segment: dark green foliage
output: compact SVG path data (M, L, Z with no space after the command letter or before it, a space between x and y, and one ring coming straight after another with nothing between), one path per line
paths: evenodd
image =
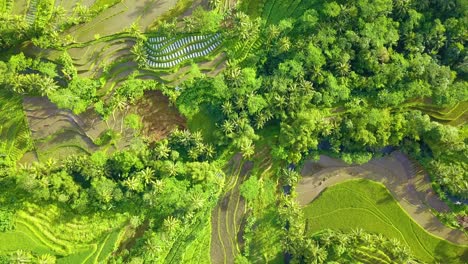
M237 65L238 54L229 54L233 57L222 76L197 78L188 83L177 100L178 108L188 117L199 111L199 105L207 104L225 115L218 125L223 130L226 142L231 142L249 158L257 134L265 125L280 123L279 145L275 149L276 157L297 163L312 151L328 151L340 156L348 162L364 163L386 146L397 146L407 142L417 142L421 139L430 141L431 128L415 130L414 125L419 117L407 107L414 100L429 98L434 105L451 105L468 99L466 92L466 83L459 76L464 74L462 67L462 53L448 61L443 59L447 45L463 45L459 37L449 38L449 36L459 36L464 8L455 11L461 4L455 0L449 10L455 12L437 16L431 7L419 5L410 1L403 3L388 0L370 1L314 1L310 4L279 0L265 2L264 15L272 24L260 30L257 37L262 46L242 58L252 57ZM246 21L235 25L237 32L242 32L250 22L238 13L233 21ZM280 16L277 12L284 6L292 9ZM238 41L243 41L243 34L231 34ZM436 16L435 21L427 18ZM307 6L317 8L307 10ZM451 32L444 27L446 23ZM416 42L408 41L414 38Z
M4 209L0 209L0 232L3 232L13 230L15 227L15 223L14 212Z

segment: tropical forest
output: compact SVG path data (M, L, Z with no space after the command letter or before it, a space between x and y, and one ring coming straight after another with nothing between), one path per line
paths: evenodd
M0 264L32 263L37 264L171 264L280 264L468 264L468 0L0 0Z

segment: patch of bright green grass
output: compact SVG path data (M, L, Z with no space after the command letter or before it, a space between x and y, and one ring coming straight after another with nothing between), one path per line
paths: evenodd
M82 251L79 251L75 253L62 258L57 259L57 264L76 264L85 263L88 259L92 258L97 249L97 245L91 245L86 249Z
M437 261L443 263L461 263L468 258L468 247L456 245L432 235L416 223L412 219L399 205L386 188L381 184L372 181L361 179L363 180L353 180L338 184L327 189L314 201L306 207L304 211L308 224L308 232L313 233L326 228L347 230L361 228L369 232L380 233L389 238L396 238L409 247L414 255L424 261L431 263Z
M182 258L182 263L186 263L201 264L210 263L210 252L209 247L210 249L211 233L211 226L210 221L204 222L201 231L197 235L194 241L191 242L186 248Z
M18 250L25 250L30 251L37 254L55 254L55 252L50 248L43 243L33 234L26 228L24 228L18 224L16 230L12 231L4 232L0 232L0 253L7 253Z
M100 247L100 251L96 258L97 263L101 263L105 262L112 252L116 251L115 250L118 246L121 235L121 230L115 230L107 236L103 243Z

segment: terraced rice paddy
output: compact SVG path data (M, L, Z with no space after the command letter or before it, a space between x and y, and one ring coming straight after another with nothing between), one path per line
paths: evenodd
M57 263L104 263L111 253L116 250L121 239L122 235L123 225L127 219L124 216L120 215L105 219L97 215L71 219L64 216L62 211L54 206L48 206L46 207L32 204L28 204L26 209L17 212L16 217L16 230L0 233L0 253L6 253L20 249L31 251L36 254L49 254L63 256L57 259ZM100 221L93 221L95 217L99 217Z
M456 245L430 234L414 221L400 206L384 186L372 181L362 179L348 181L329 187L315 200L309 205L305 207L304 212L308 222L308 232L312 234L325 228L349 230L354 228L361 228L370 232L381 233L389 238L396 238L409 247L414 255L426 262L454 263L465 263L468 259L468 246Z
M37 7L39 0L31 0L30 2L26 16L26 22L30 25L34 23L36 16L37 11Z
M420 110L429 115L433 119L438 122L455 126L465 123L463 122L468 119L467 114L468 116L468 101L460 102L451 107L442 108L430 105L419 105L414 107L415 109Z
M218 203L218 205L213 209L211 223L212 230L211 237L211 263L233 263L236 255L240 253L240 248L239 244L241 237L241 224L245 211L245 200L241 197L239 189L241 184L246 178L253 165L252 162L247 162L243 161L239 153L231 161L227 168L226 176L229 178L225 188L225 194Z
M221 35L218 33L213 35L193 36L188 36L177 39L172 39L165 37L150 37L146 43L147 61L148 66L155 69L162 68L172 68L190 60L198 59L207 56L218 48L222 44Z

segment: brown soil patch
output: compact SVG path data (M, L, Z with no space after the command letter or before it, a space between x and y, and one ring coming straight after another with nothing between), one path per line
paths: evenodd
M296 189L298 195L297 199L302 206L309 204L327 187L349 179L364 178L380 182L385 185L407 213L419 224L431 233L454 243L461 244L468 244L468 238L462 231L450 229L441 223L430 211L434 209L441 212L446 212L450 210L448 206L442 201L438 197L432 189L430 180L427 174L416 162L411 160L402 153L397 151L386 157L374 159L367 163L362 165L348 165L339 160L325 156L321 156L318 162L307 161L301 172L303 176Z
M65 157L72 154L92 153L100 148L93 143L102 133L110 128L120 131L123 113L117 113L106 123L91 109L79 115L73 114L70 110L60 109L54 104L44 97L26 97L23 101L23 105L33 137L39 159L51 157L58 158ZM132 136L131 131L124 130L118 147L126 147Z
M182 117L175 107L171 105L167 97L163 95L160 91L148 91L143 98L132 107L131 111L136 113L142 117L143 129L143 135L153 140L158 140L165 137L175 128L186 128L186 121L184 117Z

